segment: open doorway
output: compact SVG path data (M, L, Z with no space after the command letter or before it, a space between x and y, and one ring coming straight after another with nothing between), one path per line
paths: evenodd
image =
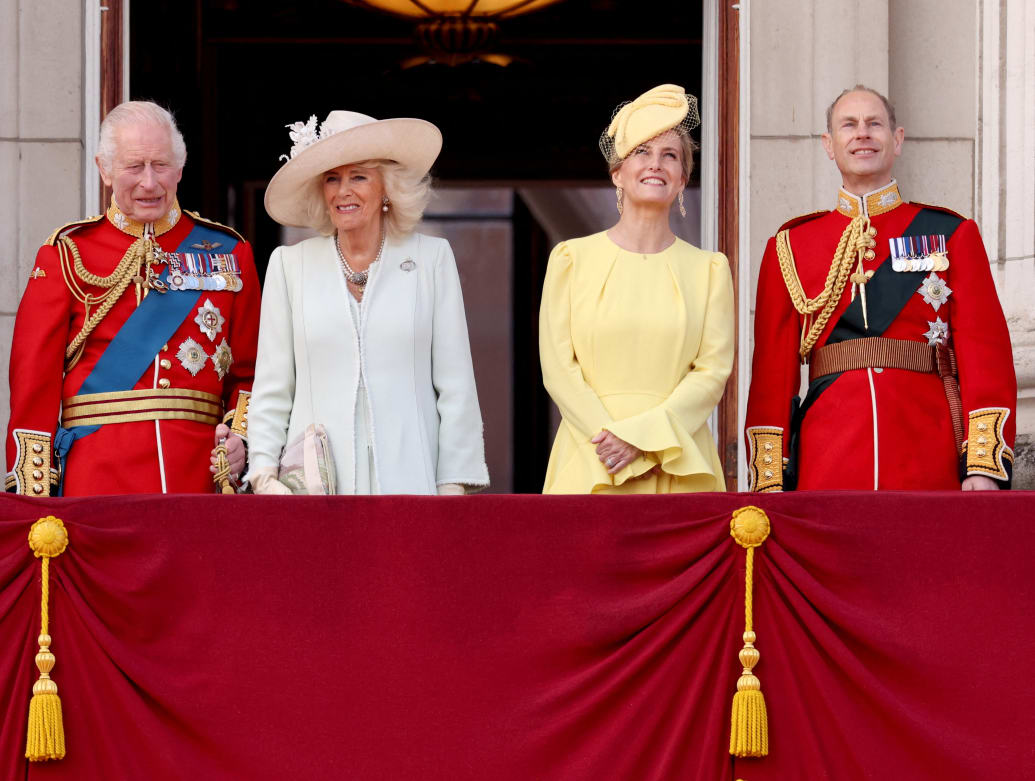
M287 238L262 208L262 193L289 146L286 124L343 107L379 117L418 116L441 127L446 142L433 172L440 195L430 206L423 230L450 239L462 276L494 491L533 492L540 490L556 422L539 374L537 336L539 297L548 254L555 241L602 230L613 223L613 192L595 142L617 104L661 83L674 82L701 96L703 3L680 0L563 0L533 13L501 21L496 48L511 60L507 67L479 60L453 67L435 62L409 67L420 51L410 22L340 0L297 0L289 5L271 0L156 0L133 6L130 22L130 95L155 100L171 107L184 132L190 154L180 190L182 206L235 226L253 242L261 273L271 250ZM691 219L672 224L689 242L701 244L699 165L688 204Z

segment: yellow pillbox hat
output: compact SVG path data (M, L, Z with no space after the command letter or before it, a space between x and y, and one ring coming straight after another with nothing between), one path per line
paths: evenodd
M639 145L664 132L682 126L683 132L688 132L699 125L700 119L698 114L696 97L686 94L682 86L663 83L617 109L610 125L601 138L601 149L610 164L623 159Z

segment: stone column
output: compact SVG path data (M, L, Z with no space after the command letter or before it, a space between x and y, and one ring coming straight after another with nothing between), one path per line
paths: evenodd
M1018 406L1015 487L1035 489L1035 306L1032 302L1035 291L1035 9L1028 0L978 0L977 26L978 64L978 93L977 97L978 137L977 179L975 188L976 214L992 264L992 268L1011 333L1018 384Z
M15 311L34 262L36 249L58 225L82 217L83 116L83 29L84 7L82 0L0 0L0 180L6 184L0 190L0 435L6 436L9 397L8 366Z

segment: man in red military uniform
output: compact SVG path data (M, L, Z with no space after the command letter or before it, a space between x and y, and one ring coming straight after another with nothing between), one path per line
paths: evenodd
M1012 472L1016 387L1009 334L991 275L988 259L975 223L945 209L903 202L891 171L905 138L887 98L861 85L844 92L829 108L823 145L843 176L835 210L792 219L768 243L760 270L755 317L755 341L746 429L751 490L820 489L992 489L1009 486ZM797 398L803 363L809 363L809 387L804 399Z
M251 247L232 230L181 211L175 195L187 153L170 113L152 103L130 102L116 107L102 123L97 163L103 179L114 191L106 215L68 224L54 233L39 252L17 312L10 362L11 410L7 443L7 489L30 496L135 493L212 492L216 446L225 440L230 476L224 464L220 476L232 481L244 466L247 404L255 361L260 295Z

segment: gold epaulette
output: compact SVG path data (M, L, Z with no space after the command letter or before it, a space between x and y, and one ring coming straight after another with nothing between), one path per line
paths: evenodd
M202 217L196 212L185 210L188 215L197 222L207 226L215 228L229 233L242 242L247 241L241 234L231 227L212 220L207 219Z
M60 235L68 231L91 224L95 223L103 219L105 215L96 215L68 223L60 227L52 233L46 241L44 245L55 246Z

